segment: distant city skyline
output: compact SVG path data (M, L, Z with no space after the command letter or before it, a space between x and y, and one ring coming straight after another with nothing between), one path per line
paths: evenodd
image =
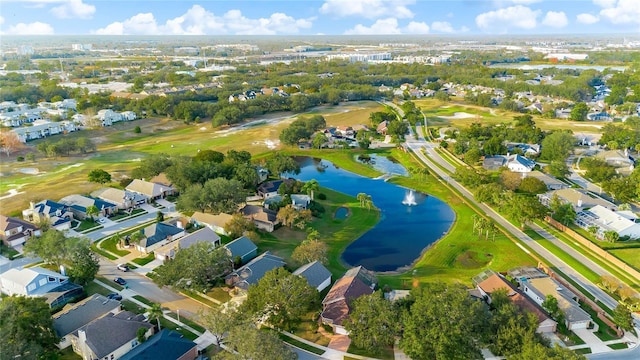
M530 0L353 0L235 0L168 1L90 0L3 0L0 9L0 34L5 35L316 35L320 34L333 35L451 34L464 35L509 34L517 35L536 34L640 34L640 2L636 0L576 0L572 1Z

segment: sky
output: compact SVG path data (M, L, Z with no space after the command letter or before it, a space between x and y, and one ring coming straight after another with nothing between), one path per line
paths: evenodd
M145 0L1 0L0 5L0 34L5 35L323 35L432 34L476 35L505 34L523 35L528 34L640 34L640 0L326 0Z

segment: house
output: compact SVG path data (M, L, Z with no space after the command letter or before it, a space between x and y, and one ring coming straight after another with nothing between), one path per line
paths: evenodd
M103 359L118 359L133 349L141 343L138 340L138 330L142 328L146 329L144 336L149 337L153 335L154 329L153 325L144 320L144 316L135 314L128 311L123 311L116 314L110 313L83 326L69 335L75 353L79 354L84 360Z
M378 124L377 128L376 126L376 131L377 133L382 135L386 135L388 130L388 126L389 122L385 120Z
M556 109L555 112L555 117L557 118L564 119L568 119L571 115L571 109L568 109L563 108L559 109Z
M323 308L321 315L321 319L323 323L331 326L336 334L349 335L343 325L343 321L349 317L348 316L351 311L351 302L360 296L373 294L375 286L375 277L367 270L360 265L347 271L343 277L336 281L322 302Z
M213 244L215 246L220 246L221 242L220 236L208 227L204 227L175 241L169 243L161 247L154 251L156 259L163 261L174 258L177 251L188 248L197 243L204 242Z
M260 279L262 279L267 272L280 267L284 267L285 263L283 259L277 256L273 255L268 251L255 258L248 263L225 277L225 283L230 286L233 286L239 289L246 291L249 287L251 285L257 284Z
M256 166L255 168L258 176L258 183L262 183L267 180L269 173L269 172L267 169L260 166Z
M557 299L559 309L565 314L565 323L568 330L583 329L587 329L592 321L591 316L579 306L578 300L577 296L568 289L566 289L557 282L549 277L543 277L539 278L529 279L519 282L522 288L525 295L526 295L540 306L546 300L546 296L550 295Z
M616 205L604 199L586 191L586 190L570 188L566 188L548 192L546 193L537 195L540 202L545 206L549 207L552 199L556 196L562 203L571 203L577 214L582 210L591 208L597 205L600 205L606 208L614 210L618 208Z
M306 279L310 286L316 289L320 292L322 291L331 284L331 278L332 274L323 264L317 261L313 261L296 269L292 274L300 276Z
M38 203L30 202L30 207L22 211L23 219L29 222L37 224L43 223L47 223L50 227L60 231L69 230L71 227L71 221L75 216L68 205L63 204L50 200L44 200Z
M168 243L178 239L185 235L185 230L179 227L160 222L151 225L140 230L144 236L136 246L139 252L149 253L162 246Z
M123 121L131 121L136 119L137 117L135 112L131 111L125 111L120 114Z
M198 351L196 343L186 338L181 334L169 329L162 329L160 332L121 357L120 360L194 360L198 355Z
M94 206L98 209L98 213L93 216L102 217L109 216L116 213L118 209L118 205L97 198L93 198L77 194L73 194L65 197L60 200L60 203L69 206L70 210L74 214L74 218L80 219L84 219L88 217L87 212L87 208Z
M30 268L13 268L8 270L0 275L0 292L10 296L13 295L19 295L31 297L45 297L47 302L51 308L56 308L76 299L83 294L83 287L70 282L68 277L56 272L39 267L32 267Z
M138 193L128 191L114 188L102 188L104 189L97 190L92 193L91 192L91 196L116 205L117 209L123 210L127 210L132 208L138 205L146 202L146 198L142 195Z
M122 121L122 115L110 109L103 109L98 111L96 117L102 124L102 126L110 126L114 123L117 122Z
M506 164L507 160L505 156L497 155L493 156L485 156L483 160L483 168L487 170L492 171L498 170Z
M236 258L239 258L242 265L246 263L257 256L257 247L249 238L245 236L241 236L225 245L224 246L232 260L235 261Z
M490 304L491 302L491 294L498 290L505 290L510 301L522 311L535 315L538 320L538 326L536 332L541 333L551 333L556 331L557 324L546 312L542 307L523 294L509 281L503 276L490 270L488 270L473 278L475 285L481 296Z
M600 205L596 205L588 210L584 210L578 213L575 222L580 227L588 230L592 225L597 228L596 236L602 240L606 231L614 231L621 237L628 237L634 239L640 238L640 219L632 211L614 211Z
M531 172L536 165L535 161L529 159L520 155L516 154L514 155L507 156L507 166L511 171L521 173L527 172Z
M86 325L95 320L110 313L117 313L121 311L121 304L119 300L109 299L99 294L95 294L53 315L53 329L61 340L57 345L61 350L71 345L71 340L69 335Z
M245 205L240 211L244 217L253 221L257 228L269 232L274 232L275 226L279 223L276 217L276 212L265 208L260 206L252 205Z
M309 195L303 194L293 194L289 196L291 197L292 205L295 209L299 210L303 210L307 209L311 201L311 197Z
M226 225L234 216L224 213L220 213L216 215L200 212L195 212L191 217L191 222L199 226L205 226L220 234L228 235L225 229L224 229Z
M615 150L604 151L597 153L596 157L603 160L608 164L617 168L620 167L630 167L632 171L635 166L635 160L629 153L627 149L623 150L625 151Z
M134 179L124 190L137 193L142 195L146 197L147 201L152 201L158 199L164 198L169 195L173 195L175 191L174 187L169 186L165 186L157 183L150 182L140 179Z
M9 217L0 214L0 240L7 246L11 247L24 244L31 236L41 236L41 233L40 229L31 223L22 220L17 218Z
M36 120L32 126L12 129L11 131L17 135L21 142L25 143L31 140L43 138L53 135L64 133L72 132L78 129L75 123L69 121L51 122L40 120Z
M539 154L542 147L538 144L515 143L506 143L505 146L507 147L507 151L511 152L515 152L518 149L525 155L535 156Z
M537 179L541 181L546 185L549 190L557 190L562 189L569 188L569 185L559 180L554 177L544 173L540 171L532 171L527 173L522 173L524 178L528 177L532 177Z
M275 196L279 195L278 192L279 187L284 183L284 180L280 180L268 181L263 183L258 186L257 191L258 195L265 199Z

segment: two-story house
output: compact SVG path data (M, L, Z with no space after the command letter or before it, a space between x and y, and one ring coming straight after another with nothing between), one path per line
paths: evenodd
M11 247L24 244L31 236L40 236L41 232L39 228L32 224L17 218L9 217L0 214L0 240L7 246Z

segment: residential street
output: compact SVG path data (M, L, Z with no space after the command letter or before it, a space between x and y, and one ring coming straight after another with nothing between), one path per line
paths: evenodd
M433 145L427 142L422 136L422 130L418 125L415 129L420 139L406 142L406 146L412 149L415 154L436 173L465 196L470 201L476 205L497 222L520 240L528 245L551 265L557 268L607 306L613 309L617 305L616 301L597 286L580 274L528 236L515 226L498 214L485 204L476 202L473 196L466 188L461 185L431 161L433 159L446 168L455 170L453 166L440 157L436 150L430 149ZM575 259L585 264L591 263L587 258L577 252ZM592 270L601 275L610 274L601 268L597 267ZM426 157L420 149L427 148L430 158ZM526 251L524 247L522 251Z
M150 212L146 214L130 219L120 222L115 222L109 221L109 224L105 224L105 227L82 236L89 238L93 242L102 238L116 233L117 232L125 230L132 227L137 226L156 219L156 214L160 209L149 207L151 209L155 210L154 212Z

